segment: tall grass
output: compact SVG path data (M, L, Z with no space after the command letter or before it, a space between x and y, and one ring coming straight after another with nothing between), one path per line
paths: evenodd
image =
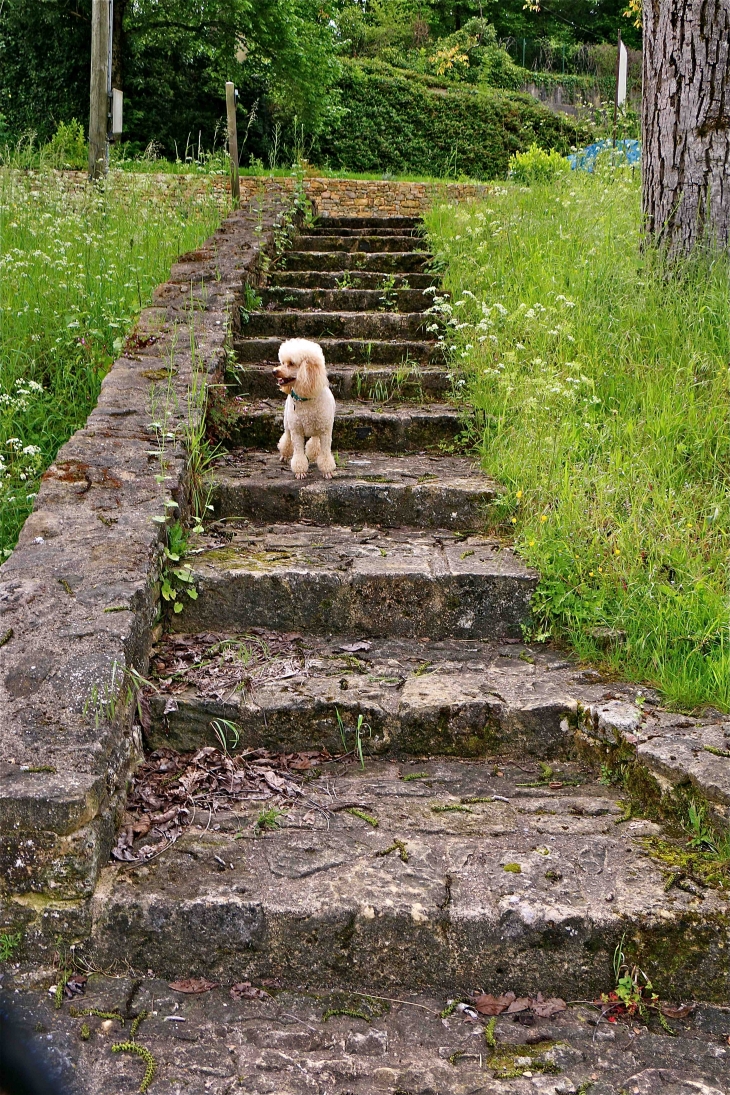
M652 247L641 248L639 180L626 169L589 176L579 172L546 186L502 185L487 200L467 206L441 205L426 218L433 246L445 270L447 333L464 398L470 406L469 429L487 470L506 486L506 496L494 513L495 526L514 535L519 552L542 573L535 605L538 633L567 639L580 656L616 674L657 685L673 705L686 709L707 704L730 708L728 557L730 525L730 270L727 255L705 255L670 276Z
M122 348L124 337L156 284L166 279L175 256L200 244L218 225L226 197L212 188L212 180L171 180L166 187L148 178L114 173L103 187L75 183L49 171L25 173L0 168L0 562L12 549L21 526L32 506L40 475L65 440L83 423L96 400L102 378Z

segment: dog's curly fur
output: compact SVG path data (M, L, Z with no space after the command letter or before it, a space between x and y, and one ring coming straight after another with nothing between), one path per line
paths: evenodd
M279 366L273 371L279 388L287 394L284 412L284 432L278 444L281 461L291 460L291 468L297 479L306 478L310 460L315 460L324 478L331 478L336 467L331 451L331 444L336 405L329 385L323 352L319 344L303 339L295 338L284 342L279 349Z

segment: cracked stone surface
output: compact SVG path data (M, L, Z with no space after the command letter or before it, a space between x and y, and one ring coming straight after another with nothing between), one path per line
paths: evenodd
M338 453L338 467L334 479L324 480L315 465L307 480L296 480L275 453L229 453L218 461L210 478L213 489L211 499L216 517L242 517L265 522L288 522L304 520L320 524L357 524L367 511L369 523L393 527L404 526L461 530L478 529L483 523L485 507L496 499L501 492L495 483L483 476L469 459L421 455L394 456L377 453Z
M446 997L395 992L385 1001L334 993L326 985L308 993L274 990L267 999L232 999L227 983L195 997L174 991L166 981L151 977L91 975L85 996L76 999L77 1010L119 1011L126 1024L93 1016L72 1018L68 1002L57 1012L44 988L54 976L52 972L31 987L19 978L10 998L22 1021L29 1045L46 1059L60 1095L123 1095L137 1091L145 1066L137 1055L112 1053L111 1045L127 1037L133 1015L148 1012L135 1037L153 1056L157 1072L151 1090L162 1095L231 1095L242 1090L252 1095L480 1095L574 1095L586 1084L595 1095L728 1095L728 1009L700 1006L685 1020L671 1021L677 1037L668 1036L656 1023L609 1024L597 1008L580 1005L528 1027L503 1016L495 1021L496 1049L487 1047L483 1021L471 1021L460 1013L441 1019ZM346 1007L370 1018L336 1015L322 1021L327 1009ZM500 1072L512 1066L519 1074L515 1079L499 1079ZM89 1030L87 1041L80 1037L83 1022ZM539 1071L547 1065L554 1073Z
M627 820L614 792L574 764L556 765L547 784L533 766L438 760L400 763L370 760L362 771L354 761L321 764L277 831L257 837L253 824L260 808L251 800L217 814L215 830L204 816L158 858L144 865L106 867L94 899L93 961L100 969L119 959L173 978L184 953L190 974L216 978L277 977L289 986L333 982L349 988L465 989L471 985L498 982L522 995L544 985L569 1000L599 992L612 977L613 950L626 933L657 991L685 998L701 987L706 998L724 1000L730 987L730 958L726 945L727 895L708 887L699 895L666 885L668 869L652 858L651 840L662 832L655 822ZM405 844L404 858L394 841Z
M384 530L335 526L313 528L295 524L230 529L226 534L202 534L192 545L190 562L199 596L174 621L187 630L225 629L240 630L245 624L285 630L303 630L315 634L361 632L366 635L499 638L519 635L538 578L510 550L490 538L475 536L458 537L447 531L428 533L411 529Z

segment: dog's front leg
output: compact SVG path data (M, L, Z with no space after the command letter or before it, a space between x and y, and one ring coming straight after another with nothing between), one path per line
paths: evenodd
M336 468L336 463L331 451L332 431L320 435L320 449L316 458L317 464L324 478L331 479Z
M309 465L305 452L304 437L302 432L291 431L291 439L293 447L293 456L291 460L291 469L297 479L302 479L306 477Z
M285 428L284 432L278 443L278 448L280 455L280 459L282 463L286 462L292 458L294 451L291 436L289 430Z

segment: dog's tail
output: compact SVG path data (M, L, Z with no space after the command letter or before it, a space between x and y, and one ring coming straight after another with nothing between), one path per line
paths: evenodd
M305 448L305 454L310 461L315 461L319 456L321 452L321 443L319 435L308 438Z

